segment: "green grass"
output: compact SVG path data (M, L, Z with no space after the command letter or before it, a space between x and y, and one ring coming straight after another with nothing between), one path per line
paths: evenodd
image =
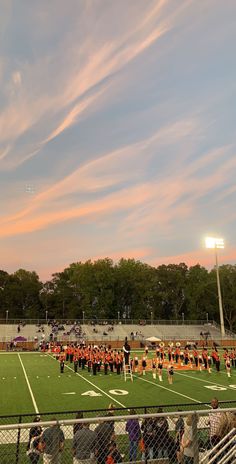
M165 411L177 410L177 405L182 405L182 409L191 409L202 408L201 402L209 403L213 396L217 396L219 400L228 402L235 399L236 381L236 368L232 372L232 377L228 378L224 370L218 373L213 370L212 375L204 371L200 372L192 370L175 371L173 386L168 385L166 373L164 369L162 383L153 379L150 371L145 376L135 375L133 383L129 381L125 382L122 375L118 376L116 373L105 376L102 370L97 376L90 375L87 370L81 371L76 375L73 371L73 364L67 364L64 374L60 374L59 363L51 356L38 353L0 353L0 416L16 415L12 417L0 417L0 424L13 423L18 423L21 414L29 414L21 418L22 422L32 421L30 414L35 414L37 410L40 411L42 420L50 420L54 415L41 414L58 412L60 419L75 418L74 411L81 410L86 410L88 416L94 416L93 409L107 408L109 403L113 403L123 411L123 407L136 407L166 405ZM8 435L8 444L0 444L0 458L1 464L11 464L16 461L17 452L17 431L12 435ZM25 430L21 435L18 464L29 462L26 452L26 444L29 430ZM67 439L65 449L63 453L63 462L72 463L71 440ZM127 441L127 437L119 436L117 440ZM6 432L0 432L2 437L6 437ZM220 388L220 390L213 390L212 388ZM183 405L190 402L188 407ZM146 412L142 407L141 412ZM154 411L150 408L148 412Z
M68 364L63 375L59 371L59 364L51 356L38 354L24 353L19 354L15 353L0 354L0 356L0 386L1 390L0 403L0 415L35 414L35 405L40 412L45 412L85 410L90 410L107 407L111 402L120 407L125 407L151 405L175 405L185 403L191 403L197 406L198 402L209 402L213 396L217 396L219 400L226 401L235 399L236 379L236 368L232 372L232 377L228 378L224 370L219 373L213 371L211 375L207 372L187 371L175 371L174 382L172 386L168 384L165 370L163 374L163 383L153 379L151 373L147 373L145 377L135 375L133 383L129 381L125 382L122 375L115 374L105 376L102 370L100 375L93 376L86 371L80 371L78 376L73 371L73 365ZM21 358L28 380L28 386L20 360ZM30 384L35 403L34 405L29 389ZM205 387L222 388L219 390L213 390ZM93 391L93 396L84 393Z

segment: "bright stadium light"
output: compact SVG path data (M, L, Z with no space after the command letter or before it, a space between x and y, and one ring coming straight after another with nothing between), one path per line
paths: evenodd
M205 242L206 248L214 249L215 251L216 268L217 282L218 295L219 307L220 318L221 334L223 338L225 335L224 319L223 310L222 299L220 281L218 260L217 249L223 249L224 247L224 238L206 237Z

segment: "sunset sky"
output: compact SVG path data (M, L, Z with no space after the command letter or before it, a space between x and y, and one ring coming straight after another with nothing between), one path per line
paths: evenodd
M123 257L131 257L153 265L184 262L189 265L199 263L210 268L214 265L213 252L204 248L203 239L208 233L225 238L225 249L220 251L220 263L236 263L236 70L236 0L230 0L78 0L1 0L0 11L0 240L1 268L11 273L20 268L36 271L42 280L50 279L53 272L60 271L73 262L109 257L116 261Z

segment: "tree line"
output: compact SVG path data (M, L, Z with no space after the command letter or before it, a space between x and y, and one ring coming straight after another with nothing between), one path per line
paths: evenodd
M209 271L198 264L189 268L185 263L164 265L154 267L133 259L120 259L119 263L114 263L110 258L95 261L77 262L71 264L61 272L52 275L52 279L44 283L40 281L39 277L36 272L32 272L22 269L10 274L3 270L0 271L0 319L6 319L6 313L10 320L14 318L23 319L45 319L46 311L48 319L80 319L84 318L113 319L156 319L177 320L182 318L196 320L212 320L219 321L218 298L215 268ZM220 278L226 327L232 330L236 329L236 265L222 265L220 269Z

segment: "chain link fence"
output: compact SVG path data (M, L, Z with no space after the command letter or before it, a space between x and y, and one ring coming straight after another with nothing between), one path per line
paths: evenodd
M112 408L108 410L100 410L100 414L95 417L90 417L90 412L77 412L77 418L70 419L55 417L50 420L37 416L33 422L29 422L0 425L0 464L42 463L49 464L77 464L81 463L104 464L139 462L145 463L154 462L161 464L216 464L236 463L236 408L223 408L221 403L220 408L212 409L208 407L204 409L166 412L160 407L153 408L153 411L145 414L138 408L118 411Z

